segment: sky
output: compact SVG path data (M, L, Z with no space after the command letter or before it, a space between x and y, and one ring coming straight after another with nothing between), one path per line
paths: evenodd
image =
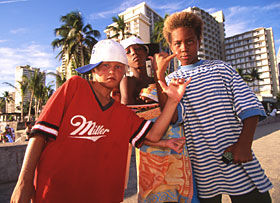
M99 31L102 35L99 40L107 38L103 30L112 22L112 17L144 1L142 0L113 0L109 1L93 0L0 0L0 98L4 91L14 91L14 89L2 83L7 82L15 85L15 70L16 66L27 65L38 68L43 71L51 72L55 72L56 68L62 64L56 57L59 50L53 50L51 43L56 37L53 30L61 26L60 17L67 14L72 11L77 11L81 12L85 24L91 24L94 29ZM276 55L280 45L280 0L217 0L213 1L205 0L146 0L145 2L156 12L163 17L166 14L171 14L175 12L181 11L186 8L195 6L206 11L211 14L222 9L225 17L225 29L226 37L228 37L261 27L270 28L271 26L273 30ZM54 78L48 77L46 82L51 82Z

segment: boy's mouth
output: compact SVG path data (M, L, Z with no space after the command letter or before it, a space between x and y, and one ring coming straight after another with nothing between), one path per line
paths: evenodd
M187 58L188 60L190 56L188 55L183 55L179 58L187 60Z
M108 77L107 80L114 81L117 79L114 77Z

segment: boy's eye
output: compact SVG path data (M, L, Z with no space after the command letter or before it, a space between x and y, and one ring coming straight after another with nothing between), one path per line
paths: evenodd
M188 40L187 43L188 44L190 45L194 43L194 40Z

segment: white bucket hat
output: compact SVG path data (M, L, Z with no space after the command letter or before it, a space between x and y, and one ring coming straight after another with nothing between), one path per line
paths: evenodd
M113 40L109 39L99 41L96 45L95 43L94 48L93 46L90 62L90 64L77 68L76 71L82 74L84 74L88 73L94 68L101 64L101 63L105 61L108 62L119 62L123 64L128 65L128 63L126 53L124 49L121 45L121 44Z

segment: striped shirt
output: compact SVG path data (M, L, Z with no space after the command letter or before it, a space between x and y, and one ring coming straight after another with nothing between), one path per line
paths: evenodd
M263 119L266 115L262 105L254 94L234 69L229 65L221 61L211 61L203 60L194 64L182 67L165 78L168 84L172 78L185 78L192 77L191 83L187 86L186 91L178 107L179 122L183 122L187 145L193 168L194 174L197 184L199 196L203 198L209 198L224 193L231 195L241 195L249 192L256 188L261 192L265 192L271 188L272 184L266 176L253 152L253 160L242 164L225 164L220 160L225 149L233 144L238 140L242 127L242 120L252 116L258 115Z

